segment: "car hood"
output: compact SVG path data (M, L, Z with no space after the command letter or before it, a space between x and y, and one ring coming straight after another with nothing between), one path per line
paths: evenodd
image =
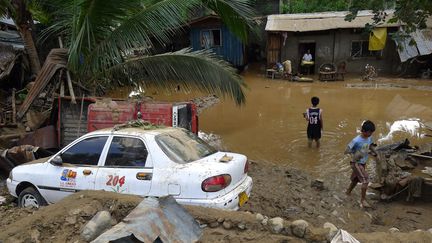
M35 160L22 164L23 165L34 164L39 163L43 163L48 161L51 157L44 157L46 158L42 158Z

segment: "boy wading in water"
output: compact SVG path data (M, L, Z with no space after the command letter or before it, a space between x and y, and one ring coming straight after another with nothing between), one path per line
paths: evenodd
M319 103L319 98L317 97L312 97L311 99L312 107L307 109L305 114L303 114L305 119L308 123L307 129L308 147L310 148L312 145L312 141L315 140L317 148L321 145L320 144L321 132L323 128L322 109L321 109L317 107Z
M373 122L368 120L363 122L361 129L361 134L355 137L348 145L345 151L345 154L351 154L351 160L350 164L352 169L351 179L351 183L348 188L346 192L347 195L350 195L352 191L359 182L361 183L361 197L360 206L363 208L371 207L366 200L366 193L368 186L369 180L368 175L366 171L366 163L368 158L368 154L371 150L375 155L374 147L371 136L375 130L375 126Z

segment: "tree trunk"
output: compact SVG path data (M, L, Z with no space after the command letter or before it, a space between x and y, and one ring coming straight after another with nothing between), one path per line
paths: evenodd
M24 42L24 45L28 55L32 73L33 75L37 75L41 68L41 67L38 54L33 38L32 34L30 30L27 26L23 27L21 26L19 29Z
M41 67L37 50L34 41L31 30L33 25L33 19L30 13L27 8L25 0L12 0L11 2L14 9L14 20L15 24L19 31L24 42L24 45L28 55L31 68L32 74L36 75L40 71Z

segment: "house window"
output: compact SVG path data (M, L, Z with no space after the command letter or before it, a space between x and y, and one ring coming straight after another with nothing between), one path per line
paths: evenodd
M202 30L201 33L201 47L206 49L209 48L217 47L222 46L222 41L221 30L219 29L209 29L207 30Z
M369 51L368 46L369 48L369 41L360 40L358 41L352 41L351 46L351 57L353 58L372 57L381 57L382 55L382 50L380 51Z

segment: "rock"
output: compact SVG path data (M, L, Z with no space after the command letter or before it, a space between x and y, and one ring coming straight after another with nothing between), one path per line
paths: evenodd
M262 214L258 213L256 215L256 219L258 222L262 222L264 220L264 216Z
M338 216L338 214L339 214L337 210L335 210L331 213L333 214L331 215Z
M426 231L432 234L432 228L431 228Z
M401 232L400 231L398 228L394 227L390 228L388 231L391 233Z
M100 211L85 225L81 233L81 237L86 241L90 241L94 239L98 236L105 230L109 227L111 226L111 216L109 212L107 211Z
M224 222L224 218L218 218L217 222L219 223L223 223Z
M269 225L271 228L272 232L276 233L280 233L282 230L284 226L284 221L283 219L279 217L276 217L269 220Z
M244 222L240 222L237 226L240 230L242 230L246 229L246 224Z
M318 218L323 219L325 219L325 216L321 215L319 215Z
M307 242L324 242L327 240L328 232L329 230L325 228L319 228L311 227L307 227L305 231L304 238L305 238Z
M297 214L297 213L301 212L302 209L298 207L292 206L290 207L289 207L286 209L284 210L287 211L289 213L293 213Z
M297 220L293 222L292 221L291 228L293 235L297 236L298 237L303 238L307 227L309 226L308 222L304 220Z
M324 190L324 181L321 179L315 179L315 180L311 182L311 187L315 188L319 190Z
M81 213L79 212L83 211L79 208L77 208L69 211L69 215L77 215Z
M84 216L90 216L95 215L98 210L98 209L92 206L88 205L87 205L83 207L82 210Z
M224 221L223 223L223 227L226 229L231 229L232 228L232 224L228 221Z
M261 223L264 225L267 225L268 223L268 219L266 216Z
M77 220L76 216L69 216L68 218L67 216L65 220L67 224L74 225L76 224Z
M38 243L40 242L39 237L40 239L40 232L36 229L35 229L31 231L30 235L32 242Z
M209 224L210 229L211 228L215 228L219 226L219 223L216 221L212 222Z
M338 231L338 228L333 224L329 222L325 222L327 223L324 223L323 228L327 229L329 230L327 236L327 241L331 241L331 240Z
M7 199L3 196L0 196L0 205L4 204L5 202L6 204Z

